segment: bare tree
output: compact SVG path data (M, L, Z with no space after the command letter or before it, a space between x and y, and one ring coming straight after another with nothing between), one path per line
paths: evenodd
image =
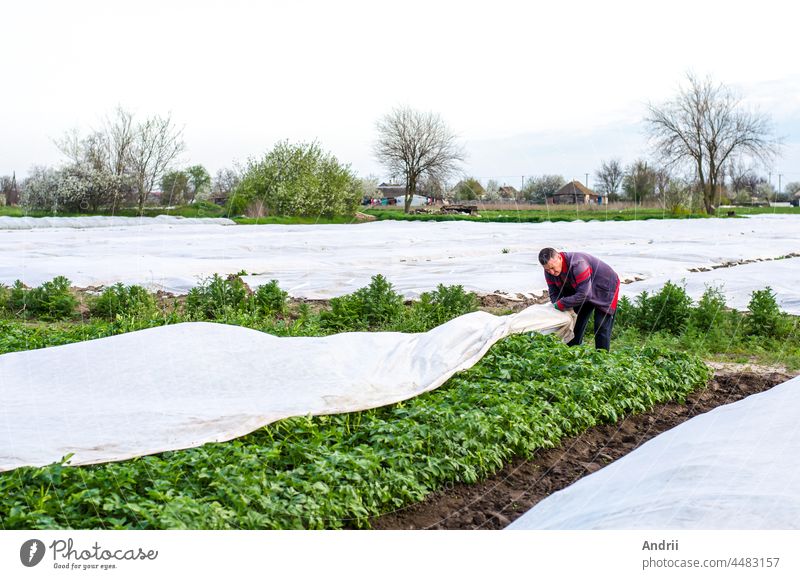
M605 195L609 196L618 194L624 175L624 171L621 160L615 158L601 163L601 168L595 174L598 190Z
M710 214L715 212L718 189L724 178L724 167L733 156L747 156L765 164L770 163L779 152L780 141L772 136L771 123L768 117L762 114L743 110L740 99L727 87L713 83L711 79L700 80L688 73L688 88L682 88L674 99L660 106L648 105L649 113L646 119L651 144L667 166L684 164L693 167L703 195L706 212Z
M401 107L395 109L377 122L378 139L374 147L376 158L387 167L390 173L404 176L406 188L405 203L405 212L408 212L420 178L426 176L439 181L443 181L457 170L459 161L463 161L465 156L463 149L456 141L456 136L438 115L431 112L423 113L407 107Z
M682 177L672 177L664 169L657 171L657 182L661 180L661 184L657 183L660 188L660 195L664 209L676 214L682 211L690 211L692 203L692 184L690 180Z
M106 118L101 129L91 131L86 137L82 137L78 129L69 130L59 139L54 139L54 143L73 165L89 168L99 171L104 171L116 176L125 176L128 171L128 157L133 144L133 134L134 128L132 115L120 107L115 110L115 116Z
M79 164L84 162L84 144L77 127L69 130L60 138L54 138L53 142L60 151L65 156L74 164Z
M7 175L0 177L0 192L3 196L4 205L16 205L19 201L19 192L17 186L15 172L10 176Z
M661 167L655 167L652 174L653 180L653 195L661 202L662 206L666 207L666 194L671 182L673 181L673 177L669 170L669 169Z
M445 195L449 188L446 182L443 181L434 176L427 176L423 175L417 182L416 190L420 194L435 200L440 200L444 199Z
M726 175L729 180L729 196L733 199L749 201L758 194L759 186L767 182L766 178L758 175L754 167L748 165L738 160L734 160L727 165Z
M800 192L800 182L790 182L785 186L784 190L790 197L794 196Z
M54 141L59 149L72 163L72 167L84 173L88 171L107 176L97 182L115 186L114 198L122 191L135 193L137 206L141 211L152 189L176 158L186 148L182 139L182 131L176 128L169 117L154 116L137 123L131 113L118 106L113 116L107 117L101 130L95 130L83 139L76 129L66 133L62 139ZM207 187L208 183L204 182L202 186Z
M655 196L656 192L657 171L651 166L649 166L647 161L642 159L637 159L627 168L623 178L622 186L626 196L636 204L640 204L647 199Z
M565 185L565 179L560 175L551 174L531 177L527 179L521 193L525 201L536 203L545 203L548 198L553 196L559 189Z
M129 157L134 144L135 127L133 121L133 114L118 106L115 112L115 118L106 118L104 133L108 155L108 160L111 172L116 175L123 175L127 173Z
M212 184L212 192L215 196L227 199L230 194L238 185L240 181L240 172L229 168L226 168L218 170Z
M175 129L170 117L153 116L134 126L132 143L127 153L127 164L132 178L132 182L136 192L138 209L141 212L151 191L160 178L177 156L184 151L185 147L182 137L182 131Z

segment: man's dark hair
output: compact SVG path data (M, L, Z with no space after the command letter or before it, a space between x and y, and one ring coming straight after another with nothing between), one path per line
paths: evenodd
M538 257L540 264L544 266L552 259L558 257L559 253L556 249L548 247L541 250Z

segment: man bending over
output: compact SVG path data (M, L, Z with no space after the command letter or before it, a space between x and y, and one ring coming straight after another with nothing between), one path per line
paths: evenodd
M555 308L565 312L569 307L577 313L577 319L574 329L574 337L567 345L572 346L581 344L590 315L594 312L595 348L609 350L611 336L618 299L620 280L615 271L603 261L587 253L575 252L559 252L552 248L543 248L539 254L539 261L544 270L550 298Z

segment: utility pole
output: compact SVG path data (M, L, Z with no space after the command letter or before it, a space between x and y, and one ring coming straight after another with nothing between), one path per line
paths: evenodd
M771 189L771 172L768 172L768 186L767 193L766 193L768 205L769 205L769 201L768 192L770 187Z
M12 191L12 202L11 204L15 205L19 204L19 194L17 188L16 178L15 175L15 171L13 171L12 176L12 181L11 185ZM8 195L5 202L8 204Z
M782 174L779 173L778 176L778 186L779 184L778 191L778 196L780 196L782 191L781 190L781 182Z

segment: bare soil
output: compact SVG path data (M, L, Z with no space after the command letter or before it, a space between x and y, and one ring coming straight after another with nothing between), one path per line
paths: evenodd
M502 529L543 499L625 455L657 435L715 407L731 403L786 381L793 376L780 369L726 364L723 368L715 368L715 375L706 387L689 395L685 404L670 403L657 406L648 413L629 416L616 424L597 426L576 437L567 439L557 448L538 451L532 458L516 460L491 477L474 485L456 484L433 494L424 501L371 520L374 529Z

